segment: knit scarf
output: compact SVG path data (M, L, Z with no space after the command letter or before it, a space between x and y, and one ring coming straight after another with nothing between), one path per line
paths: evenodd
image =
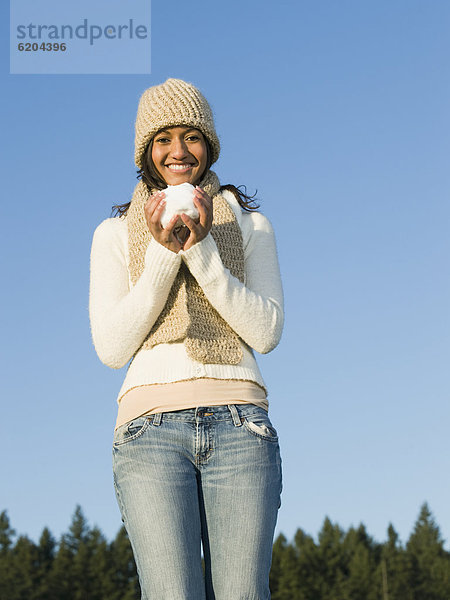
M240 341L236 334L210 303L184 262L182 262L163 309L141 347L145 349L151 348L157 344L183 341L189 357L199 362L207 364L238 364L243 356ZM220 183L216 174L209 170L199 185L209 194L213 201L213 219L211 234L215 241L224 266L240 281L244 282L244 255L242 234L233 211L224 197L219 193ZM145 219L144 206L150 195L145 184L140 180L135 189L127 215L129 255L129 268L132 284L135 285L143 271L145 263L145 255L151 236Z

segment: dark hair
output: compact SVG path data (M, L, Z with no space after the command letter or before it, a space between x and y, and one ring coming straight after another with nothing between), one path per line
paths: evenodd
M137 179L141 179L146 186L149 192L153 189L161 190L167 188L167 183L162 179L154 165L151 155L154 137L152 137L143 154L144 159L142 168L137 171ZM226 189L233 193L241 207L248 212L255 211L261 206L256 204L255 197L257 192L253 195L247 195L247 191L245 186L241 186L237 187L231 184L225 184L220 187L220 191ZM112 208L112 217L120 217L126 214L132 202L128 202L120 205L114 205ZM203 175L212 165L211 159L212 153L209 140L204 136L207 152L207 163ZM245 193L239 188L245 188Z

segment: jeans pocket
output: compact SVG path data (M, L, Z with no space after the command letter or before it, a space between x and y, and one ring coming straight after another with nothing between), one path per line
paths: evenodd
M152 419L148 417L140 417L120 426L114 433L113 446L116 447L134 440L141 436L147 429Z
M251 434L259 438L269 441L274 442L278 442L278 436L277 432L271 423L268 417L250 416L244 418L243 425L246 430Z

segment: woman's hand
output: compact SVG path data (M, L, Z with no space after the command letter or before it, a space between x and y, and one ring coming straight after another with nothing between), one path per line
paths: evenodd
M197 186L194 193L193 201L199 213L199 222L197 222L184 213L180 215L181 219L188 229L190 233L183 245L183 250L187 250L197 243L203 240L207 235L211 229L213 217L213 202L209 195L201 188Z
M147 225L151 234L155 239L159 243L175 253L178 253L183 247L181 242L175 234L174 229L178 219L177 214L173 217L165 228L163 228L160 221L165 205L165 195L163 191L159 191L151 195L145 205L144 210Z

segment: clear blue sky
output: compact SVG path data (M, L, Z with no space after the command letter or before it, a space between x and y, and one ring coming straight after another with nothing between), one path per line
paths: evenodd
M448 0L308 1L272 2L248 1L169 3L156 0L152 7L152 75L8 75L8 14L2 4L2 237L2 385L0 509L7 509L14 528L36 539L46 524L56 536L67 529L76 503L111 539L121 524L112 486L111 447L117 393L124 375L100 364L91 344L88 317L89 251L93 231L114 204L129 201L134 186L133 129L138 99L144 88L176 76L197 84L212 104L223 152L215 169L223 181L257 190L263 209L275 226L286 297L286 327L280 347L259 361L270 390L271 416L280 433L284 470L284 491L278 529L291 538L298 526L315 536L326 515L345 528L362 521L378 540L384 540L389 521L406 541L422 503L427 500L446 540L450 540L449 352L449 218L450 84L448 71L450 7Z

